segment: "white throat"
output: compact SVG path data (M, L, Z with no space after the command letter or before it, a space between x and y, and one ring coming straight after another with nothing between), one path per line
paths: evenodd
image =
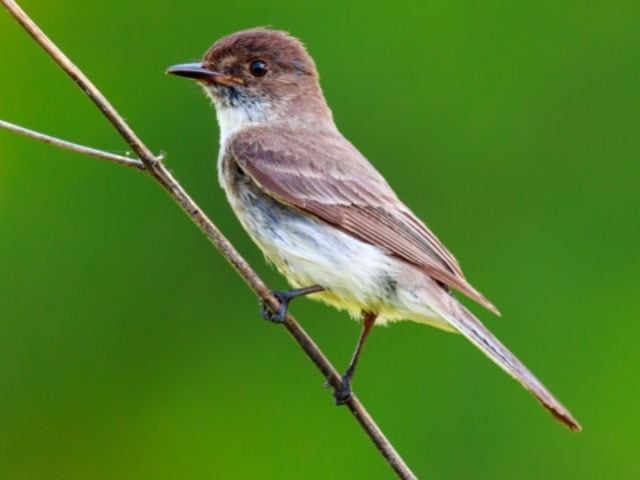
M216 106L216 112L220 133L220 146L224 147L229 138L242 129L250 125L257 123L256 118L257 116L243 107L228 107Z
M220 132L220 147L223 148L231 137L240 130L249 126L263 123L268 120L267 116L271 109L269 104L265 102L252 101L233 106L224 104L216 99L209 89L205 87L205 91L214 103Z

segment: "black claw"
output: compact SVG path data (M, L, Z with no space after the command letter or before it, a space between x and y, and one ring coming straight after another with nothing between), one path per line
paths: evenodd
M280 305L277 311L273 312L269 305L265 301L261 301L261 315L263 319L273 322L278 324L283 323L287 313L289 301L292 299L288 294L288 292L277 291L273 291L272 294L278 301Z
M344 404L348 402L351 397L352 393L351 384L351 380L349 376L345 375L342 378L342 387L335 390L333 395L337 406L339 406Z
M277 311L273 312L269 305L267 305L265 301L261 301L261 316L267 320L276 323L283 323L285 319L290 301L296 297L319 292L324 290L324 288L317 285L286 291L272 291L272 295L277 299L280 305Z
M265 302L261 302L261 317L265 320L275 323L282 323L283 319L278 314L273 312L269 306Z
M341 377L342 381L342 386L338 388L334 388L333 396L338 406L342 405L348 402L352 394L351 383L351 378L346 374ZM328 379L326 380L323 385L324 388L331 388L332 386Z

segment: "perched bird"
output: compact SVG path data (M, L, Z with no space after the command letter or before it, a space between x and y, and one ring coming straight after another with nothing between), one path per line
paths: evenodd
M571 414L520 361L485 328L451 293L451 289L459 291L498 315L498 309L468 282L455 258L429 229L397 196L383 177L338 130L321 89L315 64L300 41L286 33L264 28L256 28L235 33L220 39L205 54L202 62L177 65L169 68L168 73L193 79L200 83L214 104L220 129L219 180L236 215L253 240L295 289L285 292L274 292L282 305L277 312L263 311L264 317L277 322L283 321L289 301L297 296L308 295L362 319L363 327L351 361L343 377L343 388L334 394L338 403L345 403L351 394L351 382L363 345L372 326L405 319L460 333L533 394L558 419L575 431L581 428Z

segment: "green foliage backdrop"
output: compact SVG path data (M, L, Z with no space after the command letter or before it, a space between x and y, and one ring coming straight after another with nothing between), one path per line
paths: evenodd
M284 287L284 280L268 268L231 213L216 182L217 129L211 109L196 86L162 74L168 65L196 59L219 36L243 28L265 24L291 31L306 42L320 69L324 88L340 128L377 165L408 204L430 224L461 261L470 279L503 310L503 319L474 309L574 412L586 429L576 436L554 422L529 395L460 337L407 322L373 331L356 383L358 393L407 460L424 479L640 479L639 301L640 177L640 4L636 1L588 2L551 1L519 2L312 2L114 1L100 2L24 0L23 5L63 49L94 79L153 149L167 151L170 168L273 287ZM158 187L139 173L0 132L0 479L393 478L390 471L346 410L335 408L319 374L280 328L259 320L256 300L200 233ZM91 104L4 12L0 11L0 118L119 153L126 148ZM321 305L301 299L292 309L337 366L345 366L359 328L356 323Z

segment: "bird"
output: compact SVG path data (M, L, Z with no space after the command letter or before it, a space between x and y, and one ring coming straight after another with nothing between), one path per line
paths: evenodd
M373 326L406 319L461 334L533 394L552 415L574 431L582 429L579 423L553 395L454 295L455 290L499 316L499 310L467 280L457 260L420 218L407 207L376 168L339 131L321 88L316 64L301 41L288 33L270 28L259 27L233 33L215 41L199 62L174 65L165 71L200 83L215 108L219 130L218 180L238 220L272 265L285 276L292 290L273 292L281 305L275 312L263 305L262 316L276 323L284 322L290 301L303 295L347 312L363 324L350 362L342 378L342 386L333 392L337 404L347 403L352 393L352 380L366 340Z

